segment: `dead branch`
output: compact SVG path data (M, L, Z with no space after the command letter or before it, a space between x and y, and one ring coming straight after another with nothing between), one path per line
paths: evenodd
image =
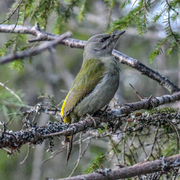
M128 103L123 105L118 109L117 108L114 112L113 110L114 114L114 115L129 114L131 112L138 110L145 109L149 109L160 106L161 105L168 103L173 103L171 102L179 101L180 99L180 92L176 92L178 93L175 93L171 95L166 95L158 97L148 99L144 99L141 101L136 102L132 103Z
M164 173L169 170L176 167L180 166L180 154L176 155L174 155L167 158L164 158L164 156L161 160L157 160L149 162L139 163L133 166L121 168L116 170L113 170L107 169L99 171L99 173L93 173L85 175L80 175L72 177L67 178L57 179L55 180L79 180L83 179L90 180L109 180L118 179L131 178L131 177L143 175L157 172L162 171L164 171Z
M1 83L0 81L0 86L4 87L4 88L17 98L21 103L23 102L20 97L9 88L5 85L7 82L5 83Z
M111 110L110 113L106 112L99 111L93 118L90 117L82 118L82 120L77 123L73 123L69 125L69 124L57 122L54 123L50 122L44 126L42 127L37 127L34 125L32 125L25 130L21 131L14 132L12 131L0 131L0 148L3 148L8 147L12 149L19 149L22 145L27 143L36 144L41 144L45 139L52 138L55 136L67 136L81 132L89 130L89 128L98 128L102 122L108 123L112 123L116 124L117 121L123 122L128 121L129 117L121 117L122 113L124 114L128 114L136 110L146 109L153 108L168 102L173 102L179 99L180 99L180 92L177 93L172 95L167 95L151 99L151 101L147 100L127 104L117 110ZM27 112L33 114L33 110L36 113L45 113L52 112L48 109L47 111L42 105L41 107L32 109ZM51 111L54 112L54 110ZM153 116L152 119L154 118Z
M150 68L146 66L142 63L136 59L135 59L124 54L114 49L112 54L123 64L125 64L137 70L143 74L141 75L143 75L147 76L156 81L162 86L166 89L171 93L177 92L180 91L180 88L175 84L169 80L169 79L162 75L157 72L159 71L155 71Z
M0 27L0 32L5 33L9 33L26 34L30 34L34 36L36 36L36 41L48 41L55 40L55 38L59 37L59 35L55 35L45 32L41 30L38 23L36 23L35 26L25 26L17 25L15 29L14 28L15 25L14 24L10 25L1 24ZM31 40L27 42L32 42Z
M54 41L44 43L39 46L36 47L28 50L15 53L11 54L8 55L1 58L0 63L1 64L9 63L10 62L14 61L14 59L21 59L27 57L33 56L39 54L45 50L47 49L51 49L55 46L61 42L66 38L71 36L73 34L69 31L65 33L56 38L56 40L52 40Z
M1 24L5 23L6 22L11 19L11 17L16 13L14 12L18 11L20 6L22 2L22 0L21 0L17 3L17 7L14 9L13 9L8 18L1 22L0 23ZM15 24L14 28L16 26Z
M126 55L116 50L113 50L113 55L123 64L125 64L141 72L142 74L147 76L156 81L165 88L171 93L177 92L180 91L180 88L175 84L162 75L146 66L142 63L141 62ZM36 36L36 38L27 41L29 42L42 41L48 41L55 40L60 35L54 35L41 30L37 22L36 25L32 27L30 26L23 26L17 25L15 29L14 28L15 25L3 25L5 24L0 25L0 32L5 33L15 33L30 34L34 36ZM18 53L11 54L0 58L0 64L4 64L13 61L17 59L21 59L25 57L36 55L36 53L32 53L29 55L27 51L22 51L20 55ZM76 40L78 39L65 38L61 43L67 46L74 48L84 48L86 41ZM38 47L37 46L34 50L35 52ZM52 47L51 43L50 47Z
M75 134L79 132L85 131L91 127L94 127L94 120L93 120L89 118L87 120L81 121L77 123L74 123L70 125L66 123L54 122L56 123L48 122L45 126L39 127L34 126L36 125L32 125L25 130L13 132L14 131L7 131L9 130L4 131L0 130L0 148L8 147L9 148L13 150L14 149L19 149L22 145L27 143L34 144L42 144L42 142L46 139L50 139L54 137L52 136L61 136ZM97 119L96 121L96 125L98 128L98 125L102 122Z

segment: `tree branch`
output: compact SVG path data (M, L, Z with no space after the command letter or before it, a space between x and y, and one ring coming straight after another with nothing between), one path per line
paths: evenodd
M172 82L167 78L157 72L146 66L142 63L139 61L120 52L114 49L112 54L123 64L125 64L137 70L143 74L143 75L147 76L156 81L171 93L177 92L180 91L180 89L177 85Z
M5 21L0 22L0 24L2 24L11 19L11 18L19 8L22 2L22 0L21 0L17 3L17 7L13 10L12 11L7 19L3 20ZM14 28L16 26L15 24Z
M137 60L130 57L121 53L116 50L113 50L113 55L123 64L125 64L141 72L142 74L147 76L156 81L165 88L171 93L177 92L180 91L180 88L168 79L157 72L154 71ZM30 34L34 36L36 36L36 38L27 41L29 42L42 41L49 41L57 39L60 35L54 35L41 30L37 22L36 25L32 27L30 26L23 26L17 25L15 29L14 30L14 25L0 25L0 32L9 33L11 32L14 33ZM34 48L30 51L31 50L23 51L8 55L0 58L0 64L4 64L15 60L18 59L30 56L36 55L42 52L41 48L44 50L50 47L52 47L52 44L47 44L46 48L39 47L39 46ZM86 41L77 40L77 39L66 38L65 40L59 42L58 44L60 43L73 48L84 48Z
M73 34L69 31L57 37L56 38L56 39L50 42L48 42L41 44L41 45L31 49L15 53L11 54L8 55L1 58L0 60L0 64L3 64L11 62L15 60L16 59L21 59L27 57L33 56L39 54L44 51L44 50L53 48L53 46L55 46L60 43L66 38L71 36Z
M138 102L124 104L121 108L114 110L114 115L129 114L131 112L138 110L145 109L149 109L160 106L161 105L168 103L173 103L171 102L179 101L180 99L180 92L176 92L178 93L175 93L171 95L166 95L158 97L152 98L151 97L148 99L143 99L142 101L138 101Z
M0 86L4 87L4 88L17 98L22 104L23 102L19 96L9 88L5 85L7 82L5 83L1 83L0 81Z
M123 114L128 114L133 111L143 109L147 109L151 108L156 107L165 103L173 102L177 100L180 100L180 92L179 92L172 95L167 95L150 99L147 99L133 103L126 104L117 110L113 110L109 112L111 113L99 111L95 116L91 117L82 118L82 120L77 123L68 124L64 123L56 122L54 123L50 122L44 126L42 127L35 127L37 126L31 124L27 129L28 130L14 132L2 131L1 129L0 134L0 148L3 148L8 147L12 149L19 149L22 145L27 143L36 144L40 144L46 139L50 139L55 136L67 136L88 130L90 129L88 128L98 128L102 122L109 123L107 122L115 123L118 121L122 122L123 121L128 121L128 118L119 116ZM28 113L26 114L41 113L46 112L52 114L52 112L58 113L57 112L57 110L47 110L42 106L38 108L31 108L31 110L26 112ZM25 111L23 114L26 115Z
M157 160L149 162L139 163L135 165L128 167L121 168L116 170L105 169L104 172L102 169L101 173L93 173L85 175L80 175L72 177L67 178L57 179L55 180L79 180L83 179L90 180L107 180L118 179L131 178L131 177L143 175L161 171L163 171L165 172L173 168L180 166L180 154L172 156L165 158L163 156L162 160Z
M14 28L15 25L14 24L10 25L1 24L0 27L0 32L5 33L9 33L26 34L30 34L37 37L36 41L48 41L55 40L57 36L58 38L59 36L60 35L55 35L45 32L41 30L38 23L36 23L35 26L25 26L17 25L15 29ZM28 42L32 42L30 41L32 40L28 41Z
M23 145L27 143L36 144L42 144L42 142L46 139L50 139L54 136L66 136L78 133L86 130L90 128L95 126L98 127L101 122L97 117L96 119L96 123L95 125L94 119L89 118L83 121L80 121L77 123L70 124L57 122L51 123L53 122L49 122L44 126L40 127L36 127L35 125L30 124L28 128L26 130L13 132L11 131L3 130L5 131L0 130L0 148L8 147L9 148L13 150L14 149L18 149Z

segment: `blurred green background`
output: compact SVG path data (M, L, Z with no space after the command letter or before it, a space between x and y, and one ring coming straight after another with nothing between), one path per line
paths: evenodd
M83 50L60 45L58 45L55 51L46 51L39 55L29 58L24 59L22 64L24 68L14 67L19 65L7 64L0 67L0 82L4 83L8 81L6 85L20 96L26 104L33 106L43 100L37 98L41 94L47 94L53 97L55 105L59 104L65 97L73 81L81 66ZM20 152L16 152L8 158L6 151L0 150L0 179L12 180L27 179L32 180L43 179L46 177L54 178L67 177L71 172L77 159L79 146L75 144L68 167L66 164L66 150L60 153L48 161L42 162L53 154L45 151L48 149L48 141L41 145L31 146L29 150L27 144L20 148ZM165 37L163 24L160 22L156 24L149 23L146 34L140 35L136 29L134 24L126 28L126 32L120 39L116 47L116 49L123 53L140 61L168 78L179 86L179 60L178 53L175 49L170 56L165 55L168 47L168 43L162 47L162 51L151 64L147 57L153 50L158 41ZM68 30L73 32L72 38L86 40L93 35L99 33L106 32L112 21L124 16L133 6L131 2L121 10L120 5L125 1L117 1L112 8L103 1L98 0L89 2L88 9L81 21L77 17L81 7L77 7L73 8L71 18L64 22L60 29L60 34ZM132 84L142 98L149 97L151 94L153 97L170 94L156 82L139 73L139 72L125 65L121 65L120 86L115 97L120 105L124 103L138 101L138 98L128 83ZM99 139L93 138L90 146L87 150L78 167L74 174L82 174L92 160L101 153L105 153L109 146L109 137ZM4 101L3 96L6 90L0 86L1 99L0 100L2 105L0 117L1 121L14 121L8 124L8 129L14 131L21 130L23 124L21 117L9 119L5 113L10 113L3 105ZM7 13L11 10L14 0L0 1L0 23L8 17ZM57 33L54 28L55 13L51 13L46 24L46 31L52 33ZM56 119L47 115L37 115L36 120L39 126L45 125L50 120L55 121ZM0 33L0 48L3 48L8 40L18 35L10 34ZM29 35L22 35L21 40L22 46L30 46L33 44L27 44L26 40L33 37ZM55 138L55 145L53 149L55 151L62 147L61 143L62 139ZM115 169L114 160L110 158L103 166ZM15 24L17 17L17 12L10 19L9 24ZM33 26L32 22L28 20L23 24ZM153 8L154 11L158 10L158 3ZM8 105L16 112L18 108L13 108L12 105ZM68 1L62 1L65 8ZM83 145L82 149L86 147L87 141ZM11 48L7 53L13 53ZM21 164L27 154L27 159ZM171 106L177 106L177 104Z

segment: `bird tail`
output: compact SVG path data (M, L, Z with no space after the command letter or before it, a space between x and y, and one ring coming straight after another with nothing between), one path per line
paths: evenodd
M64 140L68 143L67 146L67 160L66 158L67 161L67 165L71 154L73 142L73 135L71 136L66 136L66 140Z

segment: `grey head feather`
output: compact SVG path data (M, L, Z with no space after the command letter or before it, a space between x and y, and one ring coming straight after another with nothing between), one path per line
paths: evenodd
M90 58L97 59L106 56L112 55L112 51L114 48L118 39L125 31L122 32L117 34L110 34L112 35L106 34L98 34L94 36L91 37L87 42L85 46L83 55L84 59L85 60L92 59Z

